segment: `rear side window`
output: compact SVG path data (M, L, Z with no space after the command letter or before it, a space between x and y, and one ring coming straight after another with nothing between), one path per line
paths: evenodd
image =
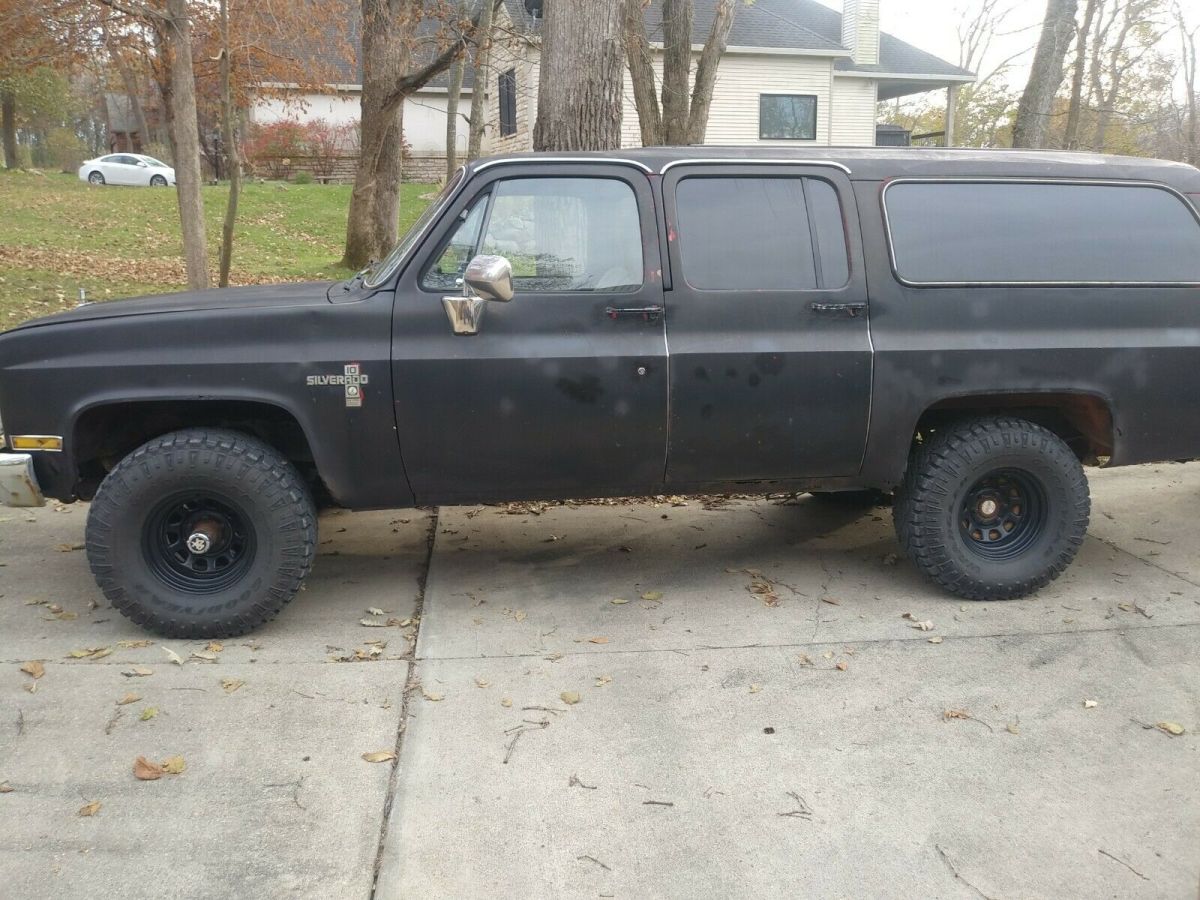
M691 287L702 290L787 291L842 287L847 281L849 269L843 221L838 197L831 183L815 178L791 177L692 177L681 180L676 189L677 234L684 278Z
M884 200L895 271L900 280L915 284L1200 283L1200 223L1182 200L1169 191L1151 186L1037 182L943 182L896 182L885 189Z

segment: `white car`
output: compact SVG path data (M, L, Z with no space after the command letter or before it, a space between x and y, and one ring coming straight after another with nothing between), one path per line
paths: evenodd
M118 153L104 156L84 162L78 171L79 178L94 185L102 185L106 184L163 187L176 184L174 169L151 157L138 154Z

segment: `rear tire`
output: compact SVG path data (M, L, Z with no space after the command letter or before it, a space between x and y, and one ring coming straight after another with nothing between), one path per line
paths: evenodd
M316 542L316 512L308 489L292 465L269 446L238 432L199 429L175 432L148 442L121 461L102 482L88 514L85 545L93 575L113 607L146 629L171 638L226 638L243 634L274 618L296 593L312 565Z
M1018 418L984 417L949 424L913 450L905 480L896 493L894 516L897 536L914 564L936 583L959 596L974 600L1013 599L1031 594L1061 574L1072 561L1085 536L1090 514L1088 484L1078 459L1062 439L1039 425Z
M106 183L103 174L98 171L92 171L88 176L88 182L93 185L103 185Z

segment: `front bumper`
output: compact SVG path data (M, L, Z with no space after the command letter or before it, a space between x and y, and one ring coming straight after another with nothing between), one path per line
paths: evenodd
M45 505L45 498L38 483L33 466L32 455L23 453L0 453L0 504L12 507L40 507Z

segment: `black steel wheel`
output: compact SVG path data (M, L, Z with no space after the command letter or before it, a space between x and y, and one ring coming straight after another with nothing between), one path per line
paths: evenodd
M1061 438L1039 425L1018 418L981 417L948 424L915 447L904 482L897 490L894 511L896 533L914 564L932 580L957 595L974 600L1012 599L1030 594L1060 575L1073 559L1086 534L1090 511L1088 486L1079 460Z
M316 511L308 489L294 467L272 448L242 433L212 430L186 430L151 440L120 462L103 481L89 511L86 535L87 556L97 582L115 609L151 631L173 638L229 638L250 631L274 617L295 595L312 564L316 543Z

